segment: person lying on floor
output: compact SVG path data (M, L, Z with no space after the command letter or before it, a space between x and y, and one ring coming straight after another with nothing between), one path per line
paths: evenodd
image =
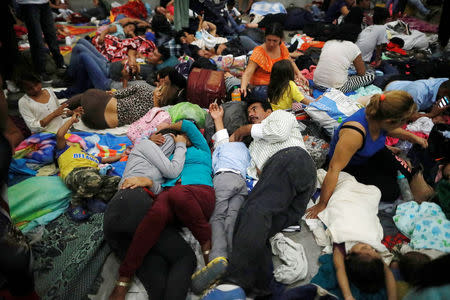
M129 156L120 186L120 190L116 193L109 203L104 218L104 229L105 239L119 258L123 260L139 224L151 206L156 197L164 190L162 186L164 180L178 177L184 166L186 150L186 144L190 143L186 135L182 132L164 129L160 132L164 135L156 134L149 139L142 141L134 147ZM196 267L196 257L190 246L180 235L176 226L168 226L162 232L154 246L144 258L142 264L137 270L136 274L145 287L151 299L185 299L190 283L190 277ZM118 285L113 292L111 298L117 296L119 299L127 293L129 282L124 285ZM158 146L152 140L163 143Z
M385 91L400 90L408 92L412 97L414 101L417 105L419 111L427 110L431 108L435 102L445 96L450 99L450 82L449 78L429 78L431 79L426 79L414 81L399 80L390 82L385 88Z
M331 142L328 157L330 161L327 173L322 186L319 202L307 210L307 218L316 218L319 213L326 208L327 204L335 189L340 171L344 171L354 176L358 182L369 185L376 185L381 191L381 202L393 202L400 196L400 190L396 180L398 170L410 181L413 177L407 164L397 157L385 145L387 135L418 144L424 148L428 146L427 141L401 128L416 111L417 107L410 95L403 91L392 91L381 94L373 95L366 108L361 109L348 118L336 129Z
M103 31L95 38L98 44L102 44L106 35L112 35L118 37L119 39L123 39L136 36L135 33L137 26L144 27L148 27L149 23L138 19L125 17L111 24L107 29Z
M75 112L82 113L82 107L78 106L73 106L71 111L66 103L61 105L60 106L56 96L51 88L42 88L42 85L40 77L32 73L27 73L22 75L19 84L25 93L25 95L19 99L18 104L19 111L27 126L33 133L45 131L56 133L63 124L64 122L63 116L71 116Z
M121 159L122 155L118 155L110 157L96 157L85 152L79 143L73 143L66 140L65 136L73 124L79 121L80 113L76 112L68 119L58 131L56 137L56 151L55 155L60 171L60 176L69 189L73 192L69 212L70 217L76 221L85 221L90 217L90 213L85 210L86 205L92 212L102 212L106 209L106 204L116 192L118 188L118 184L121 179L119 176L114 176L100 175L99 170L99 162L104 164L115 162Z
M102 129L120 127L125 125L129 125L138 120L148 112L152 107L162 107L168 105L172 105L176 99L180 90L175 84L167 82L156 88L145 83L133 85L125 89L112 92L107 92L96 89L91 89L81 94L74 96L64 103L70 108L74 108L79 106L83 107L84 113L81 118L84 124L90 128L95 129Z
M213 136L214 144L215 149L212 156L212 161L214 176L213 181L216 200L215 208L210 220L212 231L212 248L209 254L210 266L215 264L215 268L220 268L225 271L227 263L227 259L231 253L234 227L239 210L247 195L247 188L245 178L251 160L249 151L246 145L241 142L229 142L228 130L224 127L223 118L224 112L223 108L215 103L209 105L209 113L214 121L216 132ZM213 283L202 277L205 272L199 271L192 276L192 289L194 293L200 293Z
M247 171L250 176L260 179L239 211L235 226L233 238L233 244L226 273L219 286L209 292L205 299L245 299L245 295L264 296L270 295L273 281L273 268L271 250L269 246L268 239L285 228L298 223L305 211L306 205L315 190L316 180L316 170L313 160L305 149L304 142L294 115L282 110L272 111L270 103L257 99L248 99L248 117L251 124L242 126L231 135L230 141L241 141L245 137L250 135L254 138L249 148L251 159L251 164ZM215 279L214 269L207 266L204 272L206 277Z
M156 197L152 206L141 221L119 269L119 281L110 297L111 300L125 299L128 284L143 262L145 258L163 236L161 235L168 225L172 225L180 222L189 229L199 242L206 261L211 247L211 226L208 221L213 211L215 200L212 180L211 153L207 142L195 125L191 121L183 120L169 126L170 129L184 132L187 136L185 161L183 169L178 177L168 180L163 185L166 189ZM163 296L179 290L179 285L163 288L160 295L151 296L155 299L185 299L179 296L175 298L168 298ZM183 283L189 282L189 278L182 278ZM187 291L188 286L184 286L183 294Z

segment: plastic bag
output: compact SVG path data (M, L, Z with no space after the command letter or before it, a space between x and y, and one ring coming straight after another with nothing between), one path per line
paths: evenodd
M188 102L181 102L171 107L168 111L171 117L173 123L183 119L193 120L198 128L204 128L205 124L206 115L206 111L199 106L199 105Z

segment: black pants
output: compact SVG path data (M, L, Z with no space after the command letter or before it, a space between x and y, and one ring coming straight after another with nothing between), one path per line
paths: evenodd
M167 226L162 233L158 241L145 258L142 265L138 270L136 274L145 287L151 299L184 300L191 283L191 276L195 269L196 265L196 258L194 253L190 246L180 235L177 228L173 226ZM104 232L106 240L116 254L123 259L132 240L134 233L140 222L152 204L153 200L142 188L133 189L119 190L109 203L108 208L104 216Z
M412 177L410 172L407 167L402 164L390 150L385 147L369 159L366 164L355 166L348 166L342 170L356 177L357 181L364 184L377 186L381 191L381 201L386 202L393 202L400 196L400 190L397 181L397 171L399 171L410 181Z
M45 73L45 55L46 53L44 41L41 35L44 35L45 42L48 46L57 66L60 67L64 65L64 61L62 56L60 53L57 41L55 25L51 9L48 3L43 4L25 4L20 6L21 15L25 23L28 30L28 39L29 39L31 55L35 70L40 74Z
M450 35L450 20L448 16L449 16L450 12L450 1L446 0L444 0L443 3L440 20L438 34L438 38L439 42L442 47L446 47L449 41Z
M235 225L233 241L233 248L230 258L227 274L224 281L234 283L242 287L248 292L253 292L258 295L269 294L268 287L273 277L272 272L272 257L269 242L269 238L286 227L298 223L305 211L307 204L315 189L316 181L316 169L313 161L307 152L299 146L280 150L266 163L258 182L240 209Z

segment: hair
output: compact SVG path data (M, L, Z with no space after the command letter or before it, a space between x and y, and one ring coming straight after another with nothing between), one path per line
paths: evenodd
M420 281L420 275L422 272L422 270L427 263L431 261L429 256L419 252L413 251L400 256L399 263L399 268L402 275L406 282L414 286Z
M361 254L357 253L349 253L346 257L344 262L346 271L349 281L353 283L357 288L364 292L369 293L374 293L378 291L385 286L385 282L384 265L380 258L375 258L368 255Z
M268 109L272 110L271 104L266 100L265 100L248 95L245 99L245 100L247 104L247 110L252 104L259 103L260 103L262 107L264 110L265 111L270 110Z
M158 37L160 32L161 33L172 36L173 35L173 31L171 26L164 15L159 14L155 14L152 19L151 22L151 27Z
M227 0L227 5L231 6L235 6L235 0Z
M389 16L389 13L387 9L382 7L376 7L374 8L373 19L373 23L377 25L381 25L384 24Z
M164 135L168 134L172 134L176 136L179 135L183 135L184 133L184 132L179 130L168 128L164 128L166 129L163 129L157 132L156 134L160 134Z
M171 85L173 85L181 89L185 89L187 86L187 82L186 78L182 75L173 67L169 67L169 71L168 75L171 82Z
M441 84L439 88L439 91L446 91L447 93L450 92L450 80L447 80Z
M136 23L132 22L129 22L125 23L122 27L124 28L129 25L133 25L135 28L136 30L137 26Z
M170 52L169 48L165 47L167 46L162 45L157 48L159 53L160 53L162 57L161 57L163 61L164 61L170 58Z
M196 67L199 68L204 69L217 70L217 65L210 60L210 59L203 57L198 57L193 64L191 68L191 70Z
M190 55L194 60L197 60L200 56L199 57L198 52L200 49L199 47L195 45L189 44L188 47L189 51L191 52Z
M119 62L114 62L110 64L109 74L110 78L114 81L120 81L122 78L122 71L124 66L123 65L121 61L117 61Z
M420 277L417 282L416 286L419 290L424 289L429 287L446 285L450 283L450 276L448 276L448 271L450 267L450 254L446 254L439 257L425 264L420 273Z
M285 38L284 37L284 31L283 27L280 23L274 22L276 23L269 24L266 28L265 33L265 37L272 35L279 37L281 39Z
M35 85L41 83L41 79L40 78L37 74L33 73L25 73L21 75L20 78L17 83L18 83L18 85L23 91L31 85Z
M270 82L268 86L268 99L270 103L277 104L284 93L290 89L290 81L295 80L294 70L292 64L290 60L285 59L277 62L273 65L272 70L270 76Z
M336 29L330 36L329 40L333 40L348 41L355 43L356 42L361 31L361 27L360 24L358 25L350 23L346 23L339 25Z
M177 85L164 85L161 89L161 98L159 101L159 106L162 107L170 105L174 105L177 101L177 100L184 89L176 86Z
M345 23L343 24L352 24L356 25L361 26L363 19L364 16L362 8L358 7L352 7L349 12L344 18L343 22Z
M395 44L399 46L401 48L403 48L405 44L405 42L402 38L398 37L392 37L394 38L390 39L390 42Z
M383 101L380 100L381 94L376 94L371 97L369 103L366 108L366 116L371 119L380 121L388 119L399 120L408 118L414 114L417 110L417 106L414 101L412 96L408 93L404 91L387 91L389 92L384 92L385 98Z
M182 43L181 39L185 37L185 32L187 31L183 30L178 30L180 31L175 32L174 37L175 43L179 44L180 46Z

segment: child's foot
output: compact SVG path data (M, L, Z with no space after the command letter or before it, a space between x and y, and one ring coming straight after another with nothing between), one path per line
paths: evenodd
M80 222L85 221L89 219L90 215L82 206L77 206L73 207L71 206L68 211L69 215L73 221Z
M213 260L206 266L192 275L192 282L191 284L192 290L195 294L199 294L208 288L223 275L226 271L228 264L227 258L222 257L218 257Z
M105 212L106 208L107 208L107 204L102 201L97 199L92 198L87 200L87 207L89 211L89 212L96 213L101 213Z

